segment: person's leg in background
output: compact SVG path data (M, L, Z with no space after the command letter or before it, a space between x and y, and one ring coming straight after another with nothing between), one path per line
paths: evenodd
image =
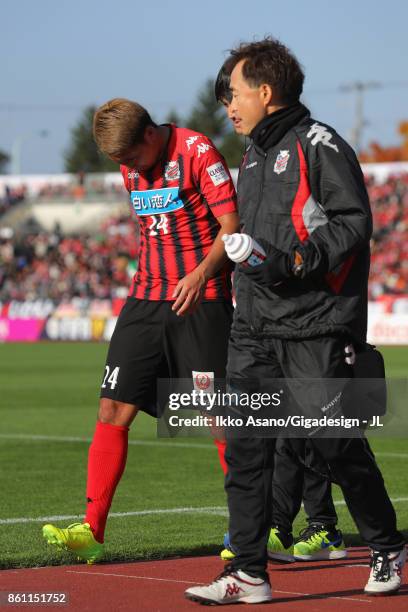
M309 524L316 522L326 525L336 526L338 519L332 496L332 488L328 466L310 440L303 439L305 452L304 459L305 472L304 476L303 497L304 508L307 516L307 521Z
M310 440L303 440L305 449L305 464L304 471L303 500L308 526L300 532L300 538L294 548L294 555L296 559L304 561L324 559L340 559L348 556L344 545L342 533L336 527L338 519L332 496L332 485L328 466Z
M272 526L268 544L268 555L270 559L289 562L297 560L335 559L347 557L341 533L336 530L337 516L332 497L330 477L328 467L311 443L303 438L288 438L277 440L274 462L272 517ZM301 507L302 498L308 524L301 532L299 541L293 545L292 525Z
M293 522L301 507L302 499L304 472L304 465L301 460L305 441L301 439L297 440L290 440L286 438L278 438L276 442L272 483L272 512L271 529L268 544L268 557L274 560L290 562L295 562L292 530ZM297 453L293 451L292 442L298 442Z

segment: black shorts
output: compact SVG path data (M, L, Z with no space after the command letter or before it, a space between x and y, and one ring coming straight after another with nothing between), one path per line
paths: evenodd
M202 376L218 379L225 378L228 344L233 311L232 305L226 302L202 302L192 314L178 317L171 309L173 302L144 300L128 298L120 314L110 342L101 389L100 397L135 405L153 416L157 416L157 379L162 378L199 380Z

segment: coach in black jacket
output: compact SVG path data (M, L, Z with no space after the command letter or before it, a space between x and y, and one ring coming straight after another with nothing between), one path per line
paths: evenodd
M238 266L236 271L237 305L235 329L249 329L253 334L278 338L304 338L329 334L345 334L363 342L366 336L367 284L369 265L369 244L372 228L371 212L361 170L353 150L329 127L310 118L310 113L300 102L265 115L250 133L252 142L243 160L238 182L239 208L243 231L256 238L265 247L269 257L262 265L249 269Z
M330 410L335 416L344 397L344 379L351 379L354 352L365 345L367 320L367 289L369 266L369 244L372 228L371 213L362 173L354 152L333 128L311 118L308 110L299 102L304 76L299 63L284 45L273 39L243 45L230 53L232 101L228 110L237 131L250 136L251 140L240 169L238 184L238 200L242 231L254 237L265 249L268 258L256 267L237 266L234 279L237 305L231 335L227 371L232 389L248 389L248 381L261 381L278 378L308 380L303 386L287 380L299 406L309 414L315 410ZM233 436L228 442L226 458L228 466L226 485L230 515L229 532L232 548L237 554L226 571L226 593L231 593L232 601L267 601L266 548L270 523L270 484L273 465L274 439L257 437L237 438ZM396 516L371 449L363 436L350 439L328 435L311 437L314 446L327 462L332 479L341 486L348 508L365 542L372 550L370 578L364 590L369 593L389 593L399 589L405 556L403 539L396 526ZM226 598L216 601L222 590L219 579L211 585L188 590L186 595L225 604ZM332 397L313 384L309 379L328 379L334 384Z

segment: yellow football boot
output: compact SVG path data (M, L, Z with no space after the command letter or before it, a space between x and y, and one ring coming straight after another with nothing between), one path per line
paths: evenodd
M89 564L93 564L102 558L104 553L104 545L96 541L88 523L75 523L70 525L66 528L62 529L50 524L44 525L42 529L43 536L48 544L56 546L61 549L67 550L75 554L79 560L84 560Z

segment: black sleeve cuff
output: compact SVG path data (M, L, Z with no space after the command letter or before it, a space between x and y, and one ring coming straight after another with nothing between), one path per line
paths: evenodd
M279 283L293 276L292 269L293 265L291 256L277 249L262 239L256 239L259 244L263 247L267 255L266 259L263 263L256 266L250 266L240 265L240 270L254 282L262 286L270 287Z

